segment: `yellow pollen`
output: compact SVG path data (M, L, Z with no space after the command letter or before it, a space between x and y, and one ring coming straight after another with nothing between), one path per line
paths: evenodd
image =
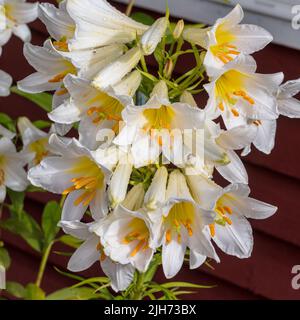
M145 243L145 242L146 241L143 240L139 241L137 245L131 253L130 256L133 257L144 247Z
M169 244L171 240L171 230L170 229L166 231L166 235L165 236L167 245L168 244Z
M223 206L224 210L229 214L232 214L232 209L231 208L227 206Z
M55 95L56 94L57 96L61 96L64 95L68 93L68 90L65 88L60 89L62 90L56 91Z
M58 50L62 51L67 52L69 51L68 46L68 42L67 44L66 39L63 39L59 41L54 41L53 44Z
M236 117L239 117L239 113L236 109L232 108L231 110L232 114Z
M223 218L229 225L232 225L232 221L231 221L229 217L228 219L228 217L224 215Z
M214 237L215 235L215 224L213 223L214 224L210 224L209 227L211 236Z
M254 125L259 126L263 123L259 120L255 120L254 122L253 120L253 124L256 124Z
M221 101L218 105L219 109L222 111L224 111L225 107L224 109L224 105Z
M110 96L104 92L100 92L94 97L87 102L87 105L90 106L86 112L87 115L92 118L92 122L96 125L103 121L103 120L116 121L116 124L114 124L114 130L118 131L119 122L122 120L121 114L124 108L124 106L116 99Z

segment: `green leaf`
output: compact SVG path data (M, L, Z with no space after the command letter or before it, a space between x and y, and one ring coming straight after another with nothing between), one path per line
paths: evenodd
M70 235L64 235L62 236L58 239L58 240L64 244L68 245L68 246L76 249L82 244L82 240L76 238Z
M57 291L47 296L46 300L87 300L96 298L98 296L102 296L101 294L97 295L93 293L96 291L92 288L83 287L79 288L65 288Z
M208 286L196 284L191 283L187 282L169 282L167 283L161 284L162 287L167 288L208 288L206 289L215 287L213 286Z
M161 263L161 254L157 253L159 254L155 254L149 266L149 267L144 276L144 281L147 282L151 281L155 275L156 272Z
M40 107L44 110L48 112L50 112L52 109L52 95L48 93L40 93L34 94L26 93L20 90L15 86L11 88L11 92L12 92L29 100L30 101L31 101Z
M17 192L10 189L7 190L9 191L7 191L12 204L10 207L10 210L14 213L19 216L22 212L23 211L25 194L24 192Z
M8 269L11 263L11 260L8 252L5 248L1 247L3 248L0 248L0 266L2 266L6 269Z
M33 124L39 129L43 129L48 128L50 127L52 123L50 121L38 120L36 121L34 121Z
M43 246L43 234L40 227L36 221L28 214L24 211L18 216L12 216L12 217L0 222L0 227L22 237L33 249L39 252L42 252Z
M26 290L22 284L16 282L12 282L8 281L7 283L6 281L6 291L13 296L17 298L24 298L26 294Z
M7 128L9 130L13 132L17 131L16 130L15 127L15 123L13 119L8 116L8 115L4 113L0 113L0 124Z
M86 279L72 286L72 288L80 287L85 285L88 284L92 285L94 288L94 285L95 283L106 284L110 282L110 279L106 277L96 277L92 278Z
M151 16L142 12L136 12L131 15L131 17L132 19L138 22L142 23L146 25L152 25L155 21L155 19Z
M51 201L46 204L42 216L42 222L41 222L43 233L44 231L44 249L54 240L56 236L59 231L59 227L57 225L60 220L61 216L61 209L58 203L54 201Z
M27 300L45 300L45 292L40 288L37 285L33 284L28 284L26 287L25 292L25 296Z

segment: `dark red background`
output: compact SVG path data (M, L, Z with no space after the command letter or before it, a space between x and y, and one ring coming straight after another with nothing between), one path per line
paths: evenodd
M294 265L300 264L300 214L299 210L300 202L300 172L299 168L300 160L300 120L279 117L276 146L271 155L264 155L254 150L244 161L249 174L249 181L252 192L252 196L270 203L277 205L279 209L275 216L265 221L252 221L255 241L253 254L250 259L242 260L221 254L221 264L213 264L214 270L204 266L197 270L190 271L187 267L183 268L176 280L192 281L196 283L217 285L211 289L203 289L191 297L198 299L300 299L300 291L293 290L291 286L292 275L291 270ZM8 274L8 280L18 281L24 284L35 280L39 261L39 257L20 238L4 233L4 240L10 252L13 262ZM255 55L259 66L259 72L268 73L283 71L287 80L294 79L300 77L300 55L299 51L275 45L271 45ZM4 47L3 54L0 60L0 68L10 73L16 82L32 72L21 53L23 44L15 38ZM45 113L31 103L15 95L5 98L0 98L0 112L5 112L15 118L25 115L33 120L46 119ZM73 282L57 273L52 266L66 269L67 258L52 253L42 287L49 293ZM30 194L26 203L27 211L32 213L39 220L43 205L47 200L45 195ZM33 33L33 43L41 45L47 36L44 28L39 22L35 22L31 25ZM99 266L95 266L83 274L87 276L95 276L100 274ZM176 72L181 73L192 61L184 60L179 63ZM161 273L156 280L166 282Z

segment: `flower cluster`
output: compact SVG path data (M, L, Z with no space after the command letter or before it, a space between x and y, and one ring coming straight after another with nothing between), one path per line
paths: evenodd
M28 179L33 185L61 195L64 201L60 225L64 232L81 240L82 244L71 257L67 268L75 272L85 270L99 260L103 271L111 280L111 286L115 291L124 290L131 284L135 271L142 273L147 270L155 254L161 254L164 273L167 278L175 277L188 257L191 270L200 266L209 258L220 262L214 244L226 253L241 258L250 257L254 245L251 226L247 219L265 219L276 213L276 207L249 197L248 176L237 150L246 156L251 150L251 143L264 153L270 153L274 146L277 119L280 114L291 117L300 117L300 104L294 97L300 90L300 79L283 83L283 74L257 74L255 60L250 54L262 49L273 39L265 29L252 25L240 24L243 18L242 8L238 5L226 16L208 28L184 24L181 19L176 25L170 23L168 14L149 25L138 22L118 11L105 0L69 0L60 2L59 8L47 3L38 5L38 14L51 36L41 48L25 42L23 54L36 71L18 83L19 89L30 94L54 90L52 109L48 116L54 122L49 133L39 130L26 118L19 119L18 126L24 146L20 157L10 140L9 133L0 127L0 133L4 136L0 141L0 200L5 197L5 186L17 190L25 189L26 177L22 167L29 163ZM20 14L21 20L12 20L13 11L10 6L18 1L4 1L5 15L8 22L17 21L18 25L7 30L25 38L25 25L33 16ZM178 58L187 53L194 54L196 65L179 78L172 75ZM209 96L206 106L198 106L193 96L205 90ZM154 56L158 64L157 70L150 73L147 56ZM225 187L218 185L214 180L216 171L230 184ZM77 129L79 138L72 136Z

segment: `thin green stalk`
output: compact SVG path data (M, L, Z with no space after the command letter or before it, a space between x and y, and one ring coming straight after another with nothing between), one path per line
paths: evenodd
M43 254L41 262L39 268L37 277L35 282L36 286L40 287L43 277L47 263L52 247L54 243L53 240L44 251Z
M130 0L130 1L126 9L125 15L126 14L128 16L130 16L134 5L135 4L135 0Z
M131 300L141 300L143 296L144 278L145 273L139 273L138 271L137 275L137 279L135 288L132 294L132 296Z

